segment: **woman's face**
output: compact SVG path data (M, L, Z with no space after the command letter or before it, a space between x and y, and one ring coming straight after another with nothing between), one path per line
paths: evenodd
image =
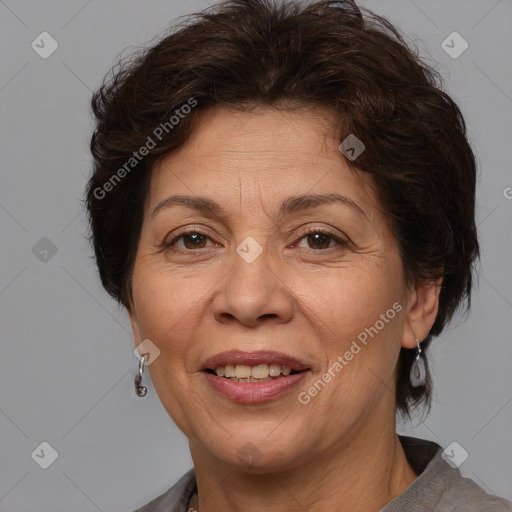
M342 446L358 435L372 435L395 418L394 390L395 369L401 345L415 346L408 315L416 292L406 288L400 254L367 175L350 168L329 128L332 118L309 111L280 112L263 108L247 114L218 108L204 115L187 144L154 167L133 276L133 308L131 315L136 344L147 338L159 348L160 354L148 368L157 394L171 417L190 440L192 452L232 465L284 469ZM252 354L252 371L267 375L264 363L279 364L279 359L294 358L307 368L295 376L270 377L270 383L233 382L204 370L206 359L232 349ZM287 355L272 359L271 350ZM166 199L181 195L181 200Z

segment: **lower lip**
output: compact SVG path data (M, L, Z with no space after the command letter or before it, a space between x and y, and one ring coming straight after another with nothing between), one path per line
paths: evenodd
M306 370L296 374L280 377L271 381L261 382L238 382L222 377L220 377L208 372L203 372L213 389L227 398L236 402L247 403L257 403L267 401L283 395L298 385L310 372Z

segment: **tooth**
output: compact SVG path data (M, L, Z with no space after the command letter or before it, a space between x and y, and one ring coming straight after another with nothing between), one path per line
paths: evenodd
M236 377L235 366L231 365L226 365L225 367L224 376L227 377Z
M236 377L240 379L243 378L249 378L251 375L251 366L245 365L236 365L235 371L236 373Z
M280 375L281 371L281 366L277 364L272 364L270 365L269 366L269 375L272 377L277 377Z
M269 375L268 370L269 372L268 365L266 364L260 364L252 367L251 371L251 375L253 378L262 379L267 378Z
M279 377L280 375L287 376L291 374L291 368L284 365L274 364L267 364L263 363L255 366L243 365L231 365L219 366L214 369L217 376L231 378L237 381L247 382L264 380Z

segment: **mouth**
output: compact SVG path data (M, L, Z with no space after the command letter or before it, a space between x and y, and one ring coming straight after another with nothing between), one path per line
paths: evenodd
M274 398L289 391L305 378L311 369L308 364L289 355L277 352L262 351L249 353L237 350L233 350L216 355L206 360L201 369L213 389L230 399L239 402L260 402Z
M292 356L283 353L272 351L266 351L246 352L238 350L231 350L231 351L220 353L207 359L203 364L201 370L214 375L237 382L266 382L296 374L310 369L307 363L303 362Z
M228 379L234 382L267 382L299 373L307 370L292 370L289 366L276 364L259 364L254 366L244 365L222 365L218 366L214 369L205 369L207 373Z

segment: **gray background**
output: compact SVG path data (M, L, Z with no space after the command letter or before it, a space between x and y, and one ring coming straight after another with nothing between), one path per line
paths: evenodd
M0 481L0 512L130 511L164 491L192 465L186 440L163 410L151 385L145 400L135 396L132 385L137 363L128 318L102 290L86 239L87 227L81 201L91 162L87 149L92 128L89 104L91 94L123 48L145 44L160 33L179 15L206 7L205 1L38 1L0 0L0 91L1 125L0 154L1 176L0 209L2 260L0 271L1 328ZM436 385L436 400L431 415L400 427L401 432L434 440L444 447L456 440L470 455L459 469L489 491L512 499L512 342L512 275L511 198L512 122L511 1L456 0L447 1L377 0L363 3L397 24L423 55L443 73L447 88L462 107L479 161L478 220L483 251L479 288L474 291L474 309L466 319L460 318L432 345L433 369ZM50 32L60 46L48 59L42 59L30 46L42 31ZM470 47L456 60L444 51L440 43L453 31L460 32ZM58 457L48 469L42 469L30 455L45 440L58 452ZM51 240L58 252L41 253L47 241L33 248L43 236Z

